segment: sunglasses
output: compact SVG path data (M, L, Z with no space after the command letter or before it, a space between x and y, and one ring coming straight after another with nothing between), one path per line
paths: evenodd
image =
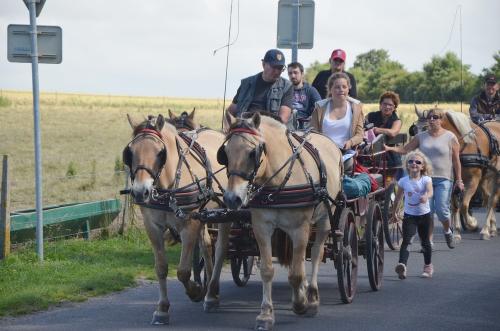
M411 160L411 159L406 162L409 164L414 164L421 165L422 163L422 161L418 160Z
M443 118L439 115L431 115L427 117L427 120L437 120Z

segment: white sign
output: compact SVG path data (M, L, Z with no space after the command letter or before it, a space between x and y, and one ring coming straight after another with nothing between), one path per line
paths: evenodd
M47 26L39 25L37 28L38 63L58 64L62 62L62 29L58 26ZM31 63L31 25L18 25L12 24L8 26L8 61L12 62Z
M297 0L280 0L278 6L278 18L277 41L277 48L293 48L293 43L296 42L299 49L309 49L313 48L314 32L314 17L315 5L313 0L300 0L298 6L299 10L298 41L293 35L294 12Z

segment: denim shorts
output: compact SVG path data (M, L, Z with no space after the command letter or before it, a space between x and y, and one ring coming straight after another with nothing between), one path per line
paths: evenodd
M449 179L437 177L432 177L433 192L433 196L430 200L431 213L436 213L439 221L443 222L451 220L450 207L450 202L453 184Z

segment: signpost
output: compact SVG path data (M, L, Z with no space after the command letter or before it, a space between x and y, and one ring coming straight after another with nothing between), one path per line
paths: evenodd
M35 163L35 187L37 224L36 229L36 240L38 257L40 262L44 261L43 250L43 217L42 194L42 173L41 150L40 118L39 103L39 88L38 63L61 63L62 59L62 30L58 27L48 27L44 26L37 27L36 20L45 4L46 0L22 0L28 8L30 17L30 26L14 25L10 25L8 29L8 60L11 62L32 62L32 85L33 91L34 125ZM43 53L39 54L38 44L39 40Z
M315 4L313 0L280 0L278 6L278 18L277 41L277 48L292 48L292 62L296 62L297 58L298 48L307 49L311 49L313 46L314 32L314 16Z

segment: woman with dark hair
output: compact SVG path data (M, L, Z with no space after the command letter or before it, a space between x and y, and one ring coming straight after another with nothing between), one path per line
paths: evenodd
M379 103L379 111L369 113L365 122L373 124L373 134L378 135L383 134L390 138L393 138L399 134L401 129L402 123L396 113L398 105L400 104L400 99L397 93L390 91L386 91L380 96ZM400 155L392 152L388 152L387 157L387 164L389 168L402 167L401 159ZM396 173L396 177L399 179L402 175L402 170Z

